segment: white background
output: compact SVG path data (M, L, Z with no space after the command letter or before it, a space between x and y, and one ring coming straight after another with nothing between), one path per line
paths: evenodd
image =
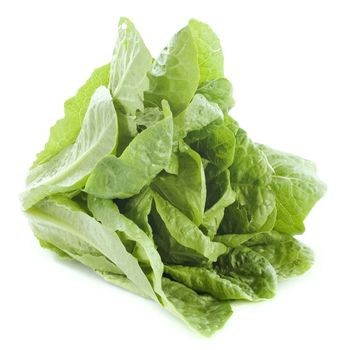
M20 349L164 349L217 349L225 347L235 349L349 349L350 205L349 177L350 57L349 51L350 13L347 1L164 1L101 1L12 1L0 2L0 103L1 201L0 265L1 273L0 302L0 348L5 350ZM114 43L119 16L128 16L136 25L155 57L172 35L192 17L208 22L220 37L225 54L226 76L233 81L236 106L231 113L249 133L253 140L312 159L317 163L320 177L328 184L328 192L306 221L307 232L302 238L315 250L316 261L312 270L301 277L282 283L274 300L252 304L234 304L234 314L223 329L210 339L202 338L188 329L154 303L135 296L103 281L92 273L72 262L64 262L39 247L20 210L17 194L22 190L26 171L48 137L49 127L63 114L63 104L89 76L93 69L109 61Z

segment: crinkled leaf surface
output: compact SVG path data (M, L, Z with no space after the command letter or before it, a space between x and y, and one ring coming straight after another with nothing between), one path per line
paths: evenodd
M270 184L272 179L273 170L267 160L266 156L248 137L245 131L239 128L236 133L236 145L233 165L229 168L231 176L231 185L237 196L236 201L225 213L224 221L224 225L232 227L222 229L225 233L246 233L260 231L273 213L275 206L275 197L273 192L270 188Z
M246 293L254 300L271 298L275 295L277 283L277 276L274 268L266 258L247 247L236 247L226 254L220 257L215 267L219 274L224 276L234 284L238 284L242 289Z
M163 289L168 299L172 305L166 307L169 309L180 317L192 328L204 336L209 336L211 335L223 327L227 320L233 313L229 303L219 301L207 295L199 295L196 292L180 283L172 281L166 278L163 278Z
M279 276L284 278L293 277L304 273L313 265L314 257L312 250L302 243L290 235L274 232L269 233L262 233L255 235L244 244L250 247L251 249L265 257L273 266Z
M204 267L195 267L176 265L171 266L165 266L165 272L177 281L198 292L207 293L219 300L247 300L252 301L253 299L250 293L246 293L244 289L248 289L240 287L242 283L237 283L233 280L231 280L219 275L216 270Z

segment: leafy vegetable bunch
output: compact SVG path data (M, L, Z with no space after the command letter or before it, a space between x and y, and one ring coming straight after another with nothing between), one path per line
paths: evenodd
M52 127L49 140L29 171L25 190L20 197L34 233L43 247L50 249L62 257L75 259L93 270L109 282L156 301L203 335L210 335L222 327L232 313L230 301L238 300L254 301L274 297L278 279L298 275L309 269L313 261L312 251L293 236L304 232L304 219L325 191L325 185L317 178L314 163L252 142L245 131L228 114L234 103L231 84L224 76L223 55L219 40L209 26L193 19L172 38L157 59L153 59L134 25L127 18L121 18L111 63L95 70L89 79L64 106L64 117Z

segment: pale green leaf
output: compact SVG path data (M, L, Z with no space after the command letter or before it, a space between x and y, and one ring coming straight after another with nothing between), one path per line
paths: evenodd
M200 73L200 83L219 78L223 77L224 73L224 58L219 38L217 36L212 30L209 25L194 19L190 19L188 26L190 29L197 50L198 62Z
M40 200L49 195L62 192L68 192L76 189L82 188L84 180L95 167L98 162L115 148L117 137L117 118L109 91L104 87L99 87L92 97L80 132L76 141L73 145L67 147L46 163L39 165L31 169L27 177L27 186L25 191L22 195L22 204L25 210L29 208Z
M112 262L139 288L152 298L156 298L150 283L141 269L136 259L130 254L126 250L118 235L111 229L101 225L96 220L85 213L76 209L72 209L72 206L66 197L62 200L58 199L50 199L42 201L26 212L34 232L38 234L39 238L55 245L60 241L61 249L67 243L67 251L71 250L70 246L74 241L74 253L79 246L79 253L87 251L92 255L98 252L107 258Z
M148 89L149 85L147 73L151 68L152 64L152 57L145 45L140 35L131 21L126 18L121 18L119 22L117 39L113 53L111 62L109 86L112 95L128 114L134 115L137 109L143 110L143 97L144 91Z

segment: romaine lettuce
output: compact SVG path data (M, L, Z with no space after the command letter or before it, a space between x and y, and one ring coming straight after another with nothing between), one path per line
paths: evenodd
M223 326L232 313L230 302L236 300L254 301L274 297L278 280L302 274L313 264L313 252L292 235L304 233L304 220L317 201L325 194L326 186L318 179L313 162L253 142L235 120L228 113L234 104L231 82L224 77L224 58L219 39L207 24L193 20L176 34L155 61L134 25L127 18L121 18L117 30L118 34L110 63L95 70L89 79L65 105L65 116L51 128L49 140L29 171L26 188L20 197L31 227L42 246L64 258L73 259L93 270L107 281L143 297L150 298L182 320L190 327L208 337Z

